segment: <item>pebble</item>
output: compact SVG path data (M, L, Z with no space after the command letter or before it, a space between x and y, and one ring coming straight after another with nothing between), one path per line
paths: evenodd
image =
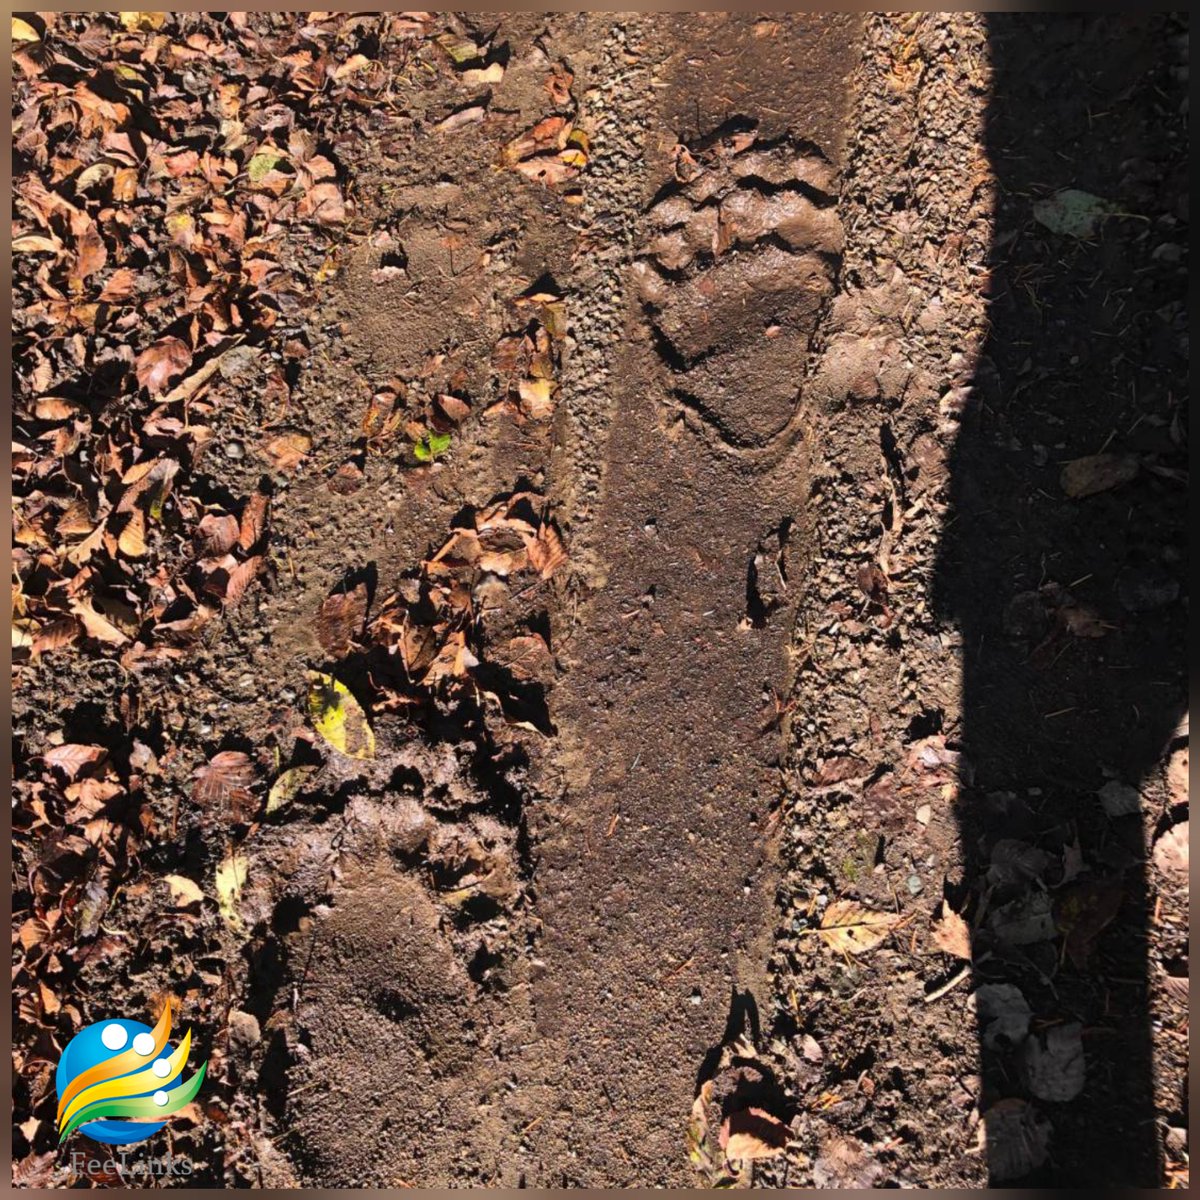
M228 442L224 446L224 452L227 458L231 460L236 461L243 459L245 454L245 450L244 445L239 441L233 440Z

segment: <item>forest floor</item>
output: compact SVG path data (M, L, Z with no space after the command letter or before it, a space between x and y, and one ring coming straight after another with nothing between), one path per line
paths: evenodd
M121 1183L108 1158L78 1173L57 1140L54 1066L80 1028L115 1015L152 1023L169 1003L209 1069L204 1089L161 1135L204 1186L920 1186L1186 1184L1188 937L1186 593L1187 25L1177 16L112 13L14 17L13 813L15 1181L26 1186Z

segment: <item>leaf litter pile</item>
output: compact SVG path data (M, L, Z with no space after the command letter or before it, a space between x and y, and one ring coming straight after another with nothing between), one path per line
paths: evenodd
M459 746L486 785L468 797L474 813L492 780L521 769L521 739L552 733L543 696L556 671L543 616L544 590L566 561L564 544L537 493L521 489L458 517L445 543L382 597L360 576L326 598L314 622L324 661L313 661L299 725L282 717L264 747L230 740L198 763L184 749L171 676L244 620L246 597L292 569L288 551L272 542L276 482L310 465L314 443L292 414L292 389L312 350L306 322L335 267L354 209L338 147L356 141L363 115L388 104L397 71L456 76L469 88L497 82L505 68L428 14L42 14L13 19L14 553L12 631L17 718L14 809L15 1094L21 1118L14 1161L17 1181L32 1187L64 1179L54 1148L54 1063L77 1029L121 1003L143 1020L175 1001L188 1019L218 1031L226 1026L229 935L240 935L255 831L307 796L344 786L357 770L396 769L394 743L415 737L422 748L409 757L456 789ZM423 377L380 387L362 418L362 447L419 470L446 454L474 407L442 354L431 354ZM442 896L463 909L488 896L519 902L519 803L510 784L497 818L470 816L448 801L440 826L419 843ZM554 411L565 317L562 296L542 285L510 300L510 331L495 349L496 398L482 415L545 423ZM211 1088L171 1124L174 1138L210 1183L224 1179L222 1157L239 1152L221 1039L209 1045ZM505 148L502 164L547 185L574 178L587 163L587 140L566 115L550 117ZM23 690L50 687L70 696L79 670L112 699L21 716ZM546 105L574 113L570 73L557 66L547 79ZM356 491L363 471L353 459L327 476L330 492ZM225 464L262 471L240 495L221 482ZM227 439L219 431L245 405L255 440Z

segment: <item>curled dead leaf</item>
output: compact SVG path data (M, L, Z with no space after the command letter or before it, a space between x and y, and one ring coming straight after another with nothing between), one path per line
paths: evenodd
M719 1141L728 1159L735 1160L758 1159L773 1157L783 1152L786 1147L789 1136L788 1127L776 1117L760 1108L751 1107L729 1114L722 1124Z

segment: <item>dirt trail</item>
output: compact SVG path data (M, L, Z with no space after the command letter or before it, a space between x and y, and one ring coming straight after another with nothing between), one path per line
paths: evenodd
M539 811L534 825L541 970L533 992L539 1041L522 1058L520 1072L549 1079L528 1111L543 1118L530 1137L543 1184L679 1184L690 1178L679 1140L704 1056L722 1038L733 988L758 991L772 920L765 823L778 794L780 736L772 697L787 692L791 601L802 578L807 450L795 417L811 334L834 282L838 246L834 211L810 206L813 220L793 247L778 248L778 218L746 230L703 331L675 335L698 345L691 363L660 354L664 327L692 326L696 301L712 296L717 272L700 252L689 275L655 264L654 215L639 224L638 259L660 288L650 319L626 288L627 338L611 357L614 409L603 446L598 508L576 553L593 564L593 591L565 623L564 675L555 697L564 792ZM698 54L681 48L655 74L661 100L647 133L648 201L671 191L692 211L716 218L714 194L707 209L687 197L726 187L735 199L753 194L735 181L742 156L717 143L686 190L674 181L671 148L760 114L756 143L777 147L752 163L754 174L810 168L829 184L841 160L843 107L856 51L856 21L797 21L776 37L757 36L754 21L711 18L701 39L684 23L666 33L673 45L721 47ZM730 375L728 420L710 421L678 397L707 366ZM823 274L815 289L805 269L810 251ZM625 26L634 54L647 30ZM724 432L739 421L751 431L745 441Z
M683 1139L699 1071L725 1028L733 988L761 995L773 921L767 818L779 797L781 726L775 699L789 693L790 616L803 576L808 455L798 400L814 333L836 284L841 239L835 204L850 74L859 51L857 18L764 22L719 16L621 19L591 14L538 30L508 24L510 99L526 120L537 115L546 63L569 61L595 148L580 209L546 211L527 181L493 173L486 144L449 185L430 166L379 182L381 218L328 307L346 333L312 389L332 458L353 454L357 430L342 417L346 392L419 372L429 352L443 350L472 395L487 391L487 349L506 329L507 298L540 279L566 296L570 322L557 415L549 426L488 421L465 432L449 465L415 490L367 460L367 486L346 496L293 497L288 512L304 538L307 573L280 619L287 645L312 658L311 612L347 568L373 566L382 588L436 543L455 512L527 481L543 492L569 543L567 583L535 590L529 619L545 622L558 672L546 695L556 736L527 744L528 770L451 785L474 830L520 881L515 901L480 919L454 913L411 872L438 839L468 837L445 781L468 768L463 746L413 748L411 729L379 719L380 761L335 819L280 826L263 837L271 895L260 899L274 932L255 952L256 1015L268 1024L267 1052L288 1074L273 1103L292 1128L279 1171L326 1184L474 1181L598 1185L692 1182ZM382 156L411 166L417 141ZM369 528L371 540L355 547L341 530ZM387 272L402 245L405 270Z

